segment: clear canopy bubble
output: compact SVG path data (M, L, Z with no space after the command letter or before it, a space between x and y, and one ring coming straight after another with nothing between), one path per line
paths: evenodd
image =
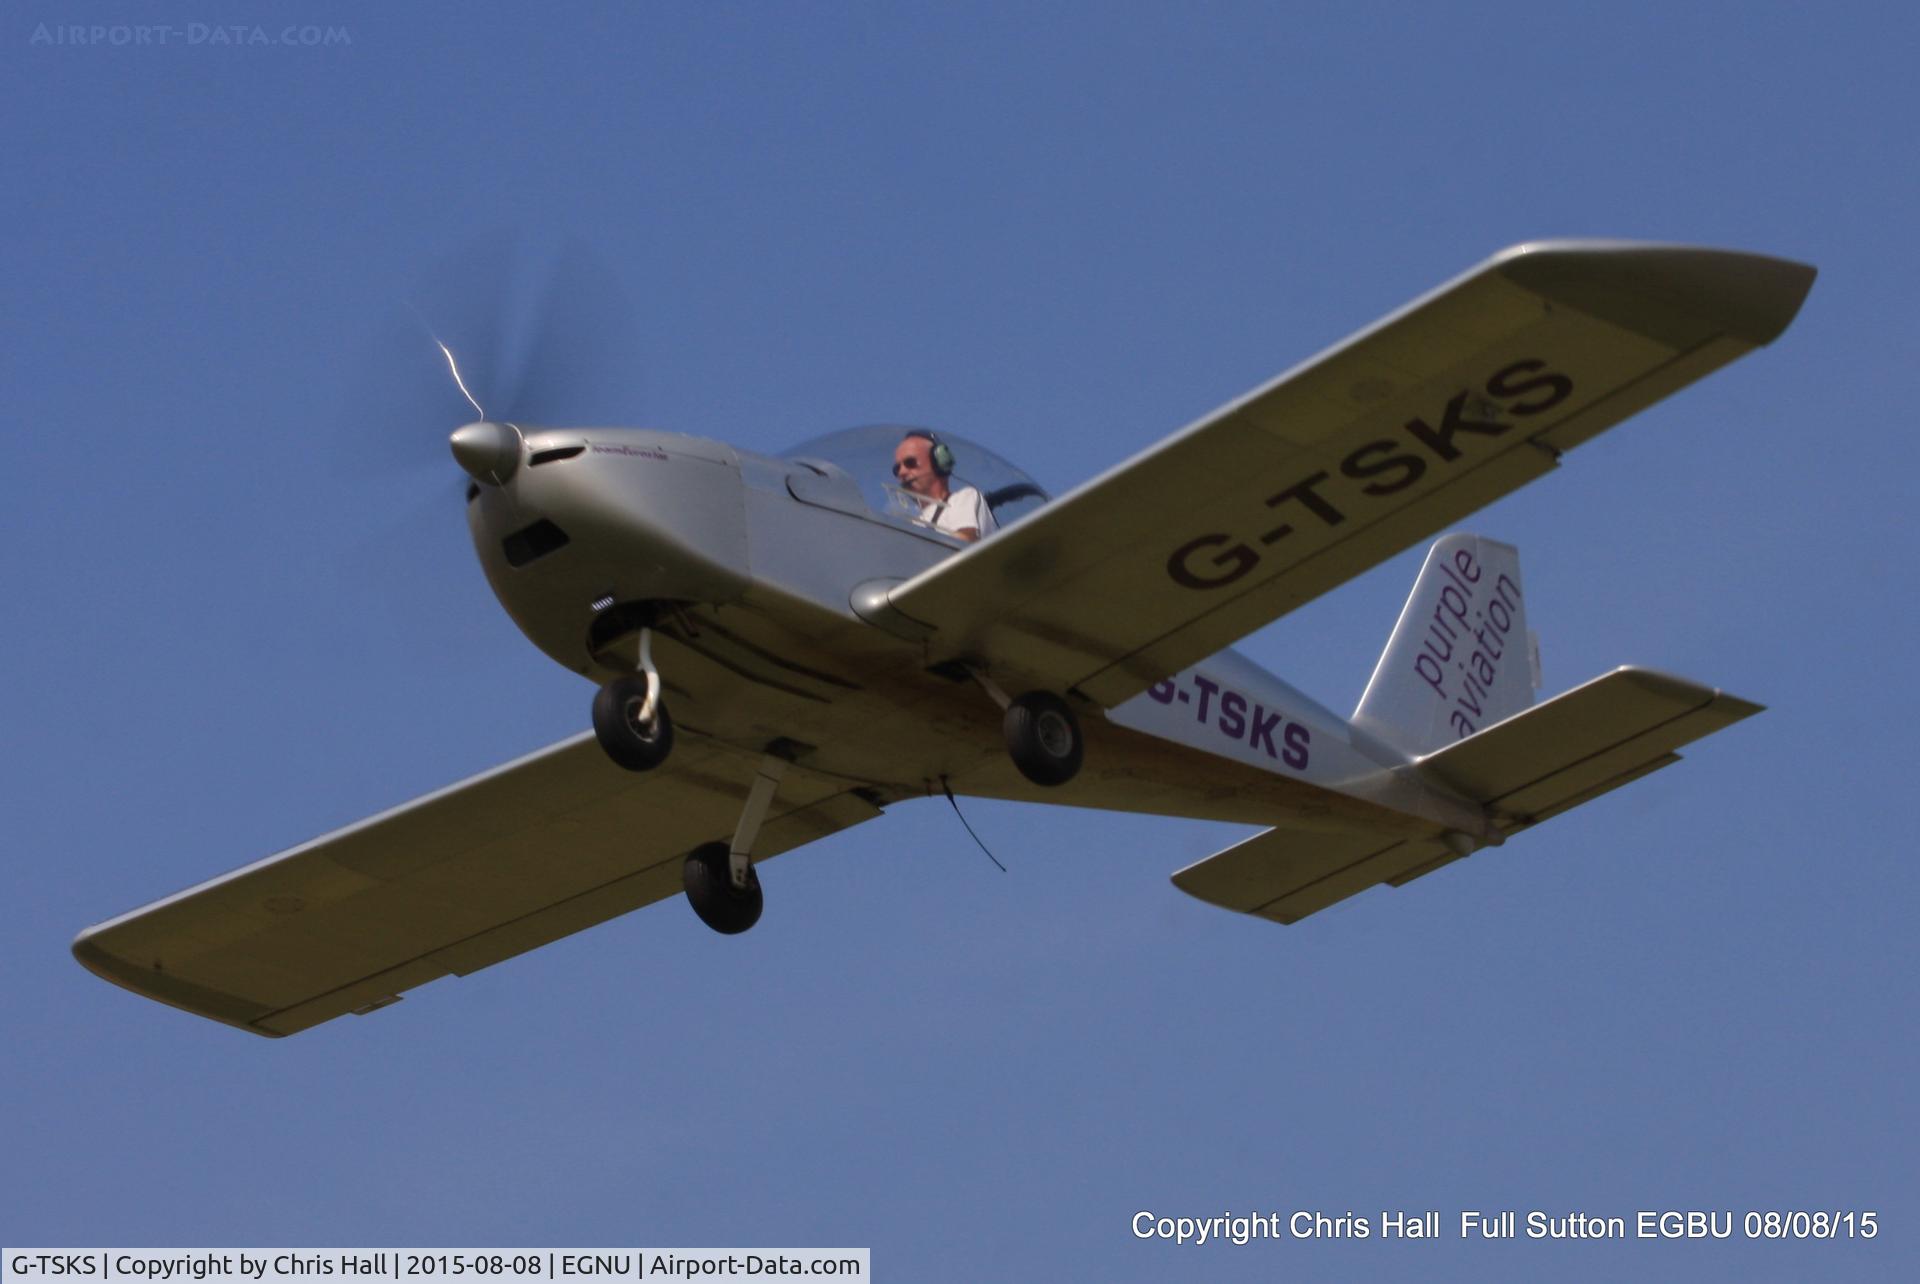
M853 480L875 515L891 521L917 522L922 510L921 502L895 483L893 472L894 449L907 434L933 432L913 425L881 424L844 429L817 437L783 452L784 458ZM997 529L1003 529L1040 508L1050 497L1029 475L995 453L969 439L939 431L934 435L952 451L954 463L949 483L956 489L967 485L978 490L992 511Z

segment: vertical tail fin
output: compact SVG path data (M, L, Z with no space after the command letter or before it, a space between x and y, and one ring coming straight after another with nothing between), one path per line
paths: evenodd
M1510 545L1468 534L1454 534L1435 541L1352 720L1356 727L1411 757L1442 749L1531 706L1538 669L1526 621L1517 550Z

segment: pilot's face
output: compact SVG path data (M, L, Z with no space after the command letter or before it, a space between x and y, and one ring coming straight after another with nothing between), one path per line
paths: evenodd
M941 497L942 481L932 467L931 457L933 444L923 438L911 437L902 440L896 447L894 454L894 475L902 487L913 493L937 498Z

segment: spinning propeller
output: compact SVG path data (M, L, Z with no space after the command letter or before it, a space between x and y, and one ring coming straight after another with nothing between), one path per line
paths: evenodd
M515 427L630 422L639 396L635 382L636 316L631 297L608 262L576 237L540 253L526 236L496 233L436 262L377 341L367 393L349 417L378 434L355 450L357 472L371 464L382 473L444 468L446 448L435 439L453 425L470 424L455 434L455 460L474 478L505 477L518 457L519 441Z
M376 613L409 626L420 618L422 584L467 583L467 577L447 578L448 558L470 561L464 522L447 520L469 485L509 477L521 457L519 425L608 425L631 421L642 398L636 377L636 311L614 268L577 238L548 244L543 253L528 235L500 233L477 240L436 262L372 332L334 421L349 426L339 445L337 474L353 483L342 526L351 533L339 568L377 602ZM448 470L448 444L465 475Z

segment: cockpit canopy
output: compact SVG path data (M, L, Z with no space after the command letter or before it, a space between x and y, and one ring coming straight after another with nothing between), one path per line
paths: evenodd
M806 441L782 453L783 457L829 476L852 479L873 514L886 521L920 525L921 503L895 483L893 470L894 450L907 433L932 431L911 425L883 424L844 429ZM1028 474L971 440L942 432L934 435L951 450L954 462L949 482L956 490L965 485L977 488L993 512L996 528L1003 529L1036 510L1050 498Z

